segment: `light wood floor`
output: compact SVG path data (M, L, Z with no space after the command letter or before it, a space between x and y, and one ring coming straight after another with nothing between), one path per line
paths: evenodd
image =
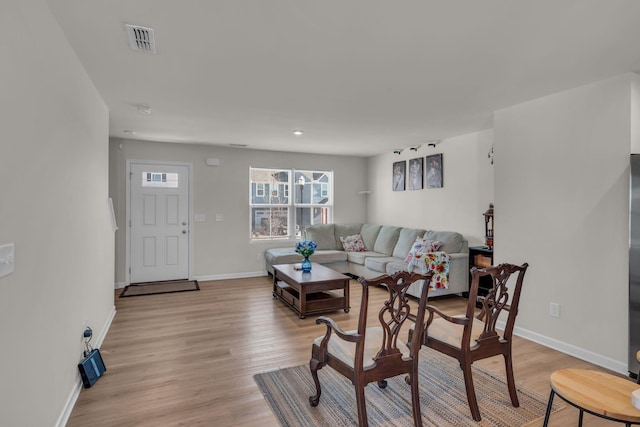
M271 282L268 277L201 282L201 291L115 299L117 314L101 347L101 352L107 368L106 373L91 389L82 389L67 426L237 426L278 426L277 421L253 380L254 374L268 370L308 363L312 339L324 333L324 326L316 325L313 315L301 320L281 302L271 297ZM518 337L513 348L516 382L545 396L549 393L549 375L555 370L565 368L602 369L590 364ZM356 326L361 293L359 282L351 281L351 311L328 313L345 329L352 329ZM449 313L460 313L467 302L458 297L433 298L430 303ZM550 426L577 425L578 411L571 406L553 415ZM500 356L476 363L486 366L504 376L504 363ZM617 424L585 414L584 426L609 426ZM380 289L375 289L370 298L379 306L386 294Z

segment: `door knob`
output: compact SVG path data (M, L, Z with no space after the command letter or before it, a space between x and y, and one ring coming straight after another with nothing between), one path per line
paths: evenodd
M184 220L182 223L183 226L186 226L187 224L186 220L185 222Z
M182 234L186 234L188 232L186 230L182 230Z

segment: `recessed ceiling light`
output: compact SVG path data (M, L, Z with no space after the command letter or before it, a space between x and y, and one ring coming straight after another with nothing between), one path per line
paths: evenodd
M151 107L146 105L139 104L138 103L137 108L140 113L147 114L151 114Z
M134 135L137 133L133 130L125 130L122 132L128 135Z
M294 130L292 135L299 136L303 135L303 131L301 130Z

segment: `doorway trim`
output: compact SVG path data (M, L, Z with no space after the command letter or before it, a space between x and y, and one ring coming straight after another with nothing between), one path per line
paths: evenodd
M188 279L193 281L193 244L192 235L193 213L193 163L189 162L163 161L146 160L126 159L126 172L125 179L126 195L125 250L125 286L131 284L131 193L131 164L159 165L182 166L188 168L189 183L188 194L188 207L189 211L188 230Z

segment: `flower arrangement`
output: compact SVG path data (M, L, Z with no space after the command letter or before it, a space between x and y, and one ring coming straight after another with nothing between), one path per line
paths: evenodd
M295 252L301 255L305 258L310 257L315 251L317 247L317 243L312 240L303 240L298 242L297 241L295 248Z

